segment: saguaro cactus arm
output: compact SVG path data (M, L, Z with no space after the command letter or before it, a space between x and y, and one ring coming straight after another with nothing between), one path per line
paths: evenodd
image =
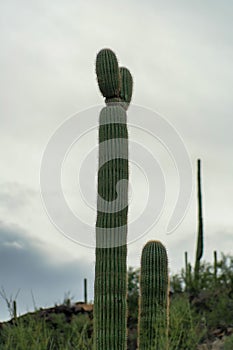
M96 71L99 88L103 96L107 99L115 98L119 98L121 81L120 83L120 73L117 58L115 54L112 50L108 49L102 49L98 54L96 60Z

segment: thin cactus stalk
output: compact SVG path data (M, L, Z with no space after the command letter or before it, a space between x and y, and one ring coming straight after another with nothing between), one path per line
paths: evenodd
M217 255L217 251L214 251L214 280L216 285L217 281L217 276L218 262Z
M188 260L188 253L189 252L185 251L185 290L188 291L190 287L190 272Z
M99 87L107 105L101 110L99 120L99 161L96 236L96 254L94 300L94 350L126 350L127 346L127 267L126 263L127 257L127 226L128 204L128 135L126 115L126 110L130 102L132 94L132 76L126 68L119 68L116 56L110 49L104 49L98 53L96 63L96 70Z
M13 316L15 322L17 319L17 307L16 300L14 300L13 303Z
M142 252L141 261L140 284L139 310L138 333L138 350L145 350L152 349L159 350L168 350L168 338L169 306L169 289L168 266L168 259L166 250L162 243L158 241L149 241L144 247Z
M87 280L88 279L84 278L84 303L87 304Z
M188 268L189 282L189 291L193 290L193 285L194 281L192 275L193 277L192 272L192 267L191 263L188 263Z
M189 252L185 251L185 268L187 272L188 262L188 253Z
M203 253L203 245L204 247L203 240L203 223L202 206L202 202L201 181L201 161L202 160L198 159L197 164L198 169L197 170L197 185L198 209L198 227L197 246L196 251L195 272L195 284L197 289L198 289L199 283L199 279L200 261L202 257Z

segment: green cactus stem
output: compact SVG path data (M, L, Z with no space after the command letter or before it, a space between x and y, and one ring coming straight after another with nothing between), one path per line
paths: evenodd
M96 254L94 300L94 350L126 350L127 346L127 267L126 263L127 257L127 226L128 204L128 136L126 112L132 93L132 86L126 84L131 76L129 72L120 70L114 53L108 49L104 49L97 55L96 68L97 78L100 90L104 97L107 105L100 113L99 122L99 154L98 187L96 233ZM120 84L123 79L123 85Z
M169 290L168 265L168 259L166 250L162 243L158 241L149 241L144 247L142 252L141 261L140 284L139 312L138 335L138 350L148 350L150 349L163 350L167 349L168 343L168 316L169 300L168 296Z

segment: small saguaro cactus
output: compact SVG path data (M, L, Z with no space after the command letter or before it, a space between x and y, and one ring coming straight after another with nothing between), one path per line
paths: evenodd
M169 289L168 266L168 259L166 250L163 244L158 241L148 241L142 250L141 261L140 284L139 309L138 334L138 350L145 350L154 349L159 350L167 350L168 344L168 331L169 309Z
M202 206L202 202L201 181L201 161L202 160L198 159L197 164L197 187L198 207L198 229L197 244L196 251L195 272L195 288L198 289L199 287L199 277L200 261L202 257L203 253L203 249L204 243L203 244L204 239L203 235L203 223Z
M127 267L126 263L127 255L127 226L128 204L128 135L126 113L132 94L132 77L127 68L119 68L117 59L113 51L109 49L103 49L98 53L96 61L96 70L99 87L107 106L101 110L99 120L99 157L98 180L97 215L96 226L96 255L94 297L94 350L126 350L127 344Z

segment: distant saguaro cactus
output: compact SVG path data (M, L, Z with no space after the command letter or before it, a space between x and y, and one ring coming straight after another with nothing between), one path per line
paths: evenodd
M143 249L141 259L140 286L139 311L138 332L138 349L141 350L150 350L148 349L164 350L168 348L168 326L169 294L168 261L166 249L160 241L148 241Z
M128 137L126 111L132 97L132 77L127 68L119 68L117 59L113 51L109 49L103 49L98 53L96 61L96 71L99 87L107 106L101 110L99 120L99 159L98 182L97 214L96 229L96 255L94 297L94 349L99 350L126 350L127 338L127 267L126 263L127 255L127 225L128 203Z
M17 305L16 300L13 300L13 316L15 322L17 319Z
M196 251L195 272L195 288L199 289L198 288L199 282L199 277L200 261L202 257L203 253L204 242L203 231L203 223L202 206L202 202L201 181L201 161L202 160L198 159L197 164L197 187L198 207L198 227L197 246Z
M214 279L216 285L217 282L217 276L218 264L217 251L214 251Z
M190 278L190 273L188 259L188 253L189 252L185 251L185 289L187 292L189 288Z
M87 304L87 278L84 278L84 303Z

